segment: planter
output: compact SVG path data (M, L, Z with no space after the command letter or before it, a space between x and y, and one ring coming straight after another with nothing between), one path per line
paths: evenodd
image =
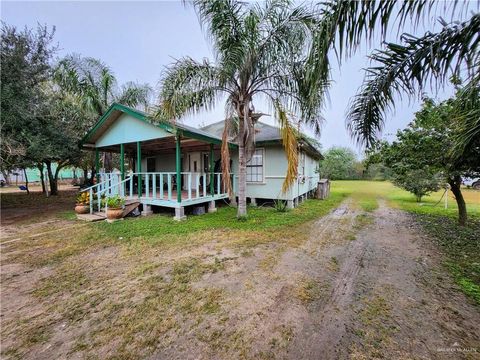
M88 205L82 204L76 204L75 208L75 212L78 214L86 214L90 212L90 209Z
M123 213L123 209L121 208L108 208L106 213L108 221L109 220L117 220L122 218Z

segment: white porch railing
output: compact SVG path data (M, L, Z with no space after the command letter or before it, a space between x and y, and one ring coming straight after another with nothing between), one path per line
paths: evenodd
M199 172L181 172L181 199L190 201L206 197L226 195L228 191L223 183L221 173L213 173L213 178L211 173ZM177 172L143 172L141 173L134 173L133 176L137 176L137 184L140 177L142 178L140 196L143 199L178 201Z
M123 181L120 173L103 173L99 174L100 182L88 188L82 190L82 192L88 192L90 197L90 213L94 213L94 207L98 211L102 211L102 201L114 196L118 195L125 198L137 198L147 202L166 204L170 203L174 204L178 204L178 191L180 191L180 203L196 201L203 199L220 198L228 196L228 192L223 182L221 173L187 172L181 172L181 178L182 190L177 188L177 172L143 172L141 173L130 173ZM232 173L231 179L234 194L236 187L235 177Z
M123 180L121 180L121 175L116 177L116 173L109 174L100 174L100 179L104 180L90 187L81 190L81 192L89 192L89 203L90 213L91 215L94 211L95 204L98 212L102 210L102 200L105 200L105 212L107 209L106 200L111 197L118 195L122 197L126 197L128 196L133 197L133 177L129 176ZM129 196L126 191L127 185L129 188Z

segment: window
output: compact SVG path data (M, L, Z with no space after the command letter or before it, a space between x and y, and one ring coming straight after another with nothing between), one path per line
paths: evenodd
M303 152L300 152L299 165L299 175L301 176L305 176L305 161L306 157L305 156L305 152L301 151Z
M263 178L264 168L263 166L264 162L264 153L263 149L256 149L255 152L250 160L247 164L246 172L246 178L247 182L263 182Z

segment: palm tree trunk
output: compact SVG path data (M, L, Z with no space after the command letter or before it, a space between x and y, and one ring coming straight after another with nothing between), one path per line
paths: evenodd
M449 184L451 188L451 190L455 197L457 203L458 209L458 222L460 226L465 226L467 221L467 211L465 202L460 188L461 184L461 177L457 175L452 179L449 180Z
M247 216L246 191L246 162L245 145L244 140L245 138L244 133L245 129L244 125L243 116L241 116L241 111L238 112L239 118L238 145L239 145L239 172L238 195L238 199L237 218L241 218Z
M247 216L246 199L246 163L245 148L243 145L239 145L239 173L238 196L238 205L237 216L238 218Z

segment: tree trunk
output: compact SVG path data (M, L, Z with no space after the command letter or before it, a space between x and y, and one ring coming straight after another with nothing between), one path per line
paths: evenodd
M246 164L245 141L245 131L244 120L240 110L238 113L239 117L238 145L239 163L239 172L238 195L238 199L237 218L242 218L247 216L246 191Z
M458 221L459 225L464 226L466 225L467 219L467 211L465 202L460 188L461 184L461 177L459 176L455 176L454 178L449 180L449 184L451 188L451 190L455 197L457 203L458 209L458 216L459 214Z
M56 170L55 169L54 180L57 187L57 193L58 191L58 178L60 170L66 165L62 165L58 164Z
M25 168L23 169L25 180L25 188L26 186L27 195L31 194L30 193L29 189L29 185L27 173Z
M85 167L83 170L83 184L81 184L85 186L87 185L89 180L88 179L88 167Z
M94 180L96 175L96 171L95 166L92 166L91 171L91 176L89 180L89 186L95 185L94 184Z
M4 178L5 185L8 185L6 186L10 185L9 174L9 172L7 171L2 171L2 174Z
M39 163L41 164L37 164L37 168L38 168L40 174L40 178L42 187L42 193L46 194L45 182L43 170L43 163Z
M246 163L245 148L243 145L239 145L239 173L238 196L238 202L237 217L239 218L247 216L246 199Z
M51 162L49 161L47 162L46 163L47 172L48 176L50 185L50 195L58 195L58 184L56 179L52 171L51 164Z

